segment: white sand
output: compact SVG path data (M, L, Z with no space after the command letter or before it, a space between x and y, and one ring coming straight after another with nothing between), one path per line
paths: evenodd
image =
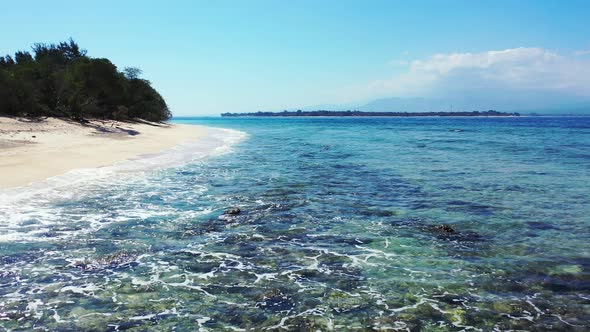
M197 126L160 124L126 123L111 121L93 121L85 125L53 118L37 122L20 119L0 117L0 189L17 187L44 180L50 177L63 174L74 169L108 166L140 155L159 152L183 143L197 140L206 134L206 129Z

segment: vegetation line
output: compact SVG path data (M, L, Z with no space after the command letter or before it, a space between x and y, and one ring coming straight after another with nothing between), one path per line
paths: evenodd
M45 116L69 118L79 120L87 118L120 120L125 121L139 119L156 122L168 120L171 114L163 97L153 88L148 80L140 78L141 70L133 67L125 68L122 72L107 58L94 58L87 56L87 52L79 47L77 43L71 40L57 44L36 43L32 48L33 55L26 51L18 51L13 56L0 56L0 116L14 116L37 117Z

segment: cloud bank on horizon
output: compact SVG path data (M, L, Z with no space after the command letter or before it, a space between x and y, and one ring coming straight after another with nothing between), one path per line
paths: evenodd
M502 50L496 50L477 53L463 53L437 54L424 59L408 60L394 60L390 62L400 66L405 66L405 70L389 79L373 81L359 89L367 99L378 97L422 98L444 100L449 103L456 103L459 108L545 109L560 107L584 107L590 105L590 51L582 50L567 54L562 54L542 48L528 48L522 47ZM422 106L408 106L408 110L417 111L416 107L426 107Z

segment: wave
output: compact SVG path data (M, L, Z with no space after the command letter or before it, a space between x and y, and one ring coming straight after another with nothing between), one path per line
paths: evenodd
M143 155L108 166L95 168L76 169L61 175L51 177L43 181L20 187L0 190L0 217L5 220L0 227L0 242L20 239L19 234L24 236L28 232L23 232L22 223L29 223L32 216L36 220L51 224L55 213L55 207L48 203L55 201L65 201L78 196L83 192L89 190L99 190L104 187L123 183L151 173L156 171L180 166L197 161L231 152L234 145L247 137L246 133L235 130L220 128L206 127L206 135L195 141L185 142L173 148L156 153Z

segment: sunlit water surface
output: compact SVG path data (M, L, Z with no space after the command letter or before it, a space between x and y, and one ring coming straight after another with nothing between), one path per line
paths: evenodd
M158 169L111 171L105 176L2 196L0 207L0 326L7 330L183 330L367 330L456 331L466 329L489 330L588 330L590 319L590 118L448 118L176 119L180 122L235 129L217 134L218 153ZM243 212L235 216L222 216L225 209L238 206Z

